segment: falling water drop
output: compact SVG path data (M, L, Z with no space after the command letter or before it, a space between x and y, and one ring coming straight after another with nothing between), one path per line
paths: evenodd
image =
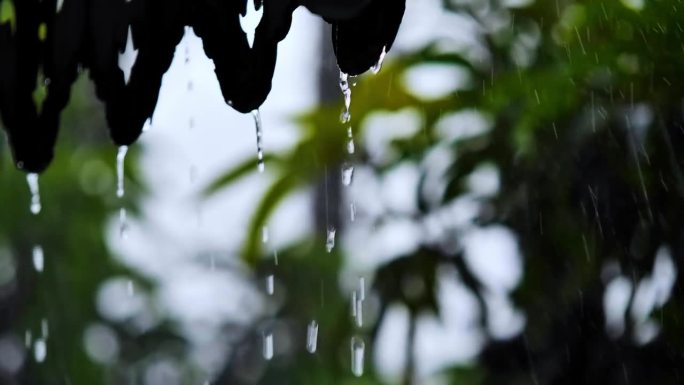
M275 287L274 276L275 275L271 274L267 276L266 281L266 290L268 295L273 295Z
M326 251L330 254L335 246L335 241L336 229L333 227L329 227L327 231L326 246Z
M354 154L355 150L355 145L353 135L352 127L350 125L347 130L347 138L348 136L347 145L347 151L349 155Z
M273 336L272 331L268 331L263 334L262 348L263 357L267 360L271 360L273 357L274 353L273 340Z
M261 230L261 237L262 243L266 244L268 242L269 238L269 231L267 226L263 226Z
M278 252L276 248L274 251L274 262L275 266L278 266L279 262L278 256Z
M31 195L31 202L30 209L31 213L35 215L39 214L42 208L40 195L39 182L39 175L36 173L29 173L27 176L27 181Z
M355 312L355 317L354 317L356 325L359 328L363 326L363 300L359 299L358 299L354 302Z
M351 346L351 364L352 372L355 376L359 377L363 375L364 367L364 362L365 346L364 341L360 338L355 336L351 338L350 348Z
M348 186L350 186L352 182L353 176L354 168L351 164L345 163L342 167L342 181L343 185Z
M382 52L381 53L376 64L371 67L371 71L375 74L379 73L382 67L386 54L386 46L383 46Z
M341 122L346 123L350 121L351 117L350 111L351 99L351 89L349 83L349 79L348 74L344 73L345 72L340 72L339 79L339 86L342 92L344 97L344 101L345 109L341 116Z
M356 206L354 202L351 202L350 205L350 218L351 222L354 222L356 218Z
M39 273L43 271L44 267L44 253L42 248L40 245L36 245L33 249L32 254L33 263L35 270Z
M357 307L357 292L355 291L353 291L351 295L350 308L350 313L353 318L356 318L358 308Z
M365 278L363 277L359 277L358 288L358 296L360 301L364 301L365 299Z
M125 208L121 208L119 212L119 235L121 239L126 239L128 235L128 227L127 216L127 212Z
M318 325L316 321L312 320L309 324L307 329L307 333L306 348L309 353L315 353L317 348L318 330Z
M259 110L255 108L252 113L254 119L256 132L257 156L257 160L258 164L257 164L259 172L263 172L265 168L262 144L263 140L263 130L262 123Z
M27 349L30 348L30 347L32 343L32 334L30 330L26 330L25 333L24 338L24 342L25 346Z
M34 344L34 357L36 362L41 363L45 361L47 354L47 349L46 342L45 340L41 338L42 339L37 339Z
M124 177L124 163L126 155L128 150L128 146L119 146L116 158L117 178L117 197L122 199L125 194Z
M49 334L49 324L47 319L43 318L41 321L41 328L42 338L47 339L47 338Z

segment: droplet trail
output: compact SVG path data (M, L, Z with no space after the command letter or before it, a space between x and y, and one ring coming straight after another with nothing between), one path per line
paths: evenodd
M351 354L351 365L352 373L357 377L362 376L364 371L364 364L365 346L364 341L360 338L355 336L351 338L350 346Z
M307 328L307 335L306 348L309 353L315 353L317 349L318 329L318 325L316 321L312 320L309 324Z
M255 124L256 135L257 155L257 166L259 172L263 172L265 168L264 162L263 147L263 130L261 118L259 110L255 108L252 112Z
M330 227L327 231L326 246L326 252L331 253L335 246L335 242L336 230L334 227Z
M32 254L32 258L34 267L37 272L42 272L44 268L44 252L41 246L37 245L33 247Z
M36 215L40 213L42 208L40 195L39 182L39 175L36 173L29 173L27 176L27 181L31 195L31 199L30 210L32 214Z
M125 194L124 175L124 164L126 155L128 150L128 146L119 146L116 158L117 178L117 198L123 198Z
M273 335L271 331L268 331L263 334L262 348L262 352L263 356L266 360L270 360L272 359L274 354L273 339Z

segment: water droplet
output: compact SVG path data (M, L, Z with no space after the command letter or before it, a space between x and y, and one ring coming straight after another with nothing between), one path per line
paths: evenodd
M59 13L61 10L63 6L64 0L57 0L56 5L56 13Z
M274 293L275 284L274 281L274 276L275 275L271 274L267 276L266 281L266 291L268 295L273 295Z
M32 214L36 215L40 213L42 208L40 195L39 182L39 175L36 173L29 173L27 176L27 181L31 195L31 199L30 210Z
M41 338L42 339L37 339L34 344L34 357L36 362L41 363L45 361L47 354L47 349L46 342L45 340Z
M125 194L124 177L124 164L126 155L128 150L128 146L119 146L116 158L117 180L117 198L123 198Z
M351 295L350 308L351 317L356 318L358 308L357 307L357 292L355 291L353 291Z
M312 320L309 324L307 329L307 333L306 348L309 353L315 353L317 348L318 330L318 325L316 321Z
M354 167L350 164L346 163L342 165L342 181L343 185L348 186L350 186L352 182L353 178Z
M127 212L125 208L121 208L119 212L119 234L121 239L126 239L128 235L128 233Z
M41 327L42 337L46 340L49 334L49 323L48 323L47 319L43 318L41 321Z
M275 250L274 251L274 262L275 266L278 266L279 261L278 257L278 253L277 249Z
M263 130L262 123L259 110L255 108L252 112L255 124L256 135L257 153L258 170L261 174L265 168L264 162L263 147L262 149L263 141Z
M352 127L350 125L347 130L347 135L348 139L347 144L347 150L348 154L354 154L355 150L355 143L354 143Z
M25 346L27 349L30 348L30 347L32 343L32 334L30 330L26 330L25 332L24 341Z
M32 254L33 263L34 267L37 272L42 272L44 268L44 253L42 248L40 245L36 245L33 249Z
M365 299L365 278L363 277L359 277L358 288L358 296L360 301L364 301Z
M351 222L354 222L356 218L356 206L354 202L351 202L350 205L350 218Z
M262 349L263 356L266 360L270 360L273 358L274 352L274 344L272 331L268 331L263 334Z
M342 123L348 123L351 119L350 109L351 101L351 89L349 85L349 79L348 74L344 73L345 72L340 72L339 79L339 86L342 92L344 97L344 101L345 109L342 114L340 118Z
M375 74L379 73L382 67L386 54L386 46L383 46L383 48L378 60L375 65L371 66L371 71Z
M361 299L357 299L354 303L355 311L355 322L357 327L359 327L359 328L363 326L363 302Z
M355 336L351 338L350 348L351 352L351 364L352 372L355 376L359 377L363 375L364 368L364 364L365 346L364 341L360 338Z
M268 242L269 238L269 231L267 226L263 226L262 229L261 233L261 237L262 243L266 244Z
M326 246L326 250L328 253L332 252L332 251L335 246L335 241L336 229L333 227L329 227L327 231Z

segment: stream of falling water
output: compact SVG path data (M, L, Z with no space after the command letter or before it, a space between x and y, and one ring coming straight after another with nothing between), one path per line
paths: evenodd
M43 272L44 268L44 252L41 246L36 244L33 248L32 253L32 259L35 271L39 273Z
M263 173L265 168L263 150L262 143L263 145L263 128L260 113L258 109L252 111L255 124L256 135L257 155L257 165L259 173Z
M31 195L31 199L30 210L32 214L36 215L40 213L42 208L40 195L39 182L39 175L36 173L29 173L27 176L27 181Z
M125 173L124 169L126 156L128 151L128 146L120 146L117 151L116 160L117 186L116 194L119 199L123 199L125 195ZM128 224L127 223L127 213L125 208L121 207L119 211L119 234L122 239L127 237Z

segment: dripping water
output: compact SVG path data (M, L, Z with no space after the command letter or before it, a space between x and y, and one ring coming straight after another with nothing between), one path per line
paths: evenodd
M274 294L275 284L274 280L274 276L275 275L271 274L267 276L266 281L266 290L267 294L272 296Z
M326 252L331 253L335 246L335 241L336 229L333 227L329 227L327 231L326 244Z
M351 222L354 222L356 218L356 206L354 202L351 202L350 205L350 218Z
M267 226L263 226L261 230L261 239L263 244L265 244L268 242L269 238L269 231Z
M352 182L353 176L354 168L351 164L347 163L344 163L342 167L342 181L343 185L348 186L350 186Z
M256 132L257 156L257 164L259 172L263 172L265 168L262 144L263 138L263 130L262 123L259 110L255 108L252 113L254 119Z
M37 363L41 363L45 361L47 354L47 347L45 339L41 338L35 341L34 346L34 358Z
M317 348L318 330L318 325L316 321L312 320L309 324L307 328L307 333L306 348L309 353L315 353Z
M44 268L44 253L42 247L39 245L37 245L33 247L32 254L32 258L34 267L37 272L42 272Z
M263 334L262 348L262 352L264 359L269 360L273 358L274 353L273 340L273 336L272 331L268 331Z
M355 291L353 291L351 295L350 308L351 317L356 318L357 314L357 309L358 311L357 304L357 292Z
M365 345L362 339L355 336L351 338L350 346L351 354L351 366L352 372L355 376L359 377L363 375L364 367L364 363Z
M47 338L49 334L49 324L47 320L48 319L43 318L41 321L41 328L42 338L47 339Z
M126 239L128 234L127 212L125 208L120 208L119 215L119 235L121 239Z
M355 150L355 143L354 143L352 127L350 125L347 129L347 151L349 155L354 154Z
M123 198L125 194L124 177L124 164L126 155L128 150L128 146L119 146L116 158L117 178L117 198Z
M32 334L30 330L26 330L25 332L24 339L24 344L27 349L29 349L32 343Z
M383 46L382 52L381 53L376 64L371 67L371 71L375 74L379 73L382 67L386 54L386 46Z
M356 326L360 328L361 327L363 326L363 301L361 298L357 298L353 305L355 309L354 312L354 317Z
M36 173L29 173L27 176L27 181L31 195L31 200L30 209L31 213L35 215L39 214L42 208L40 195L39 182L39 175Z
M364 276L359 278L358 287L359 285L358 290L359 295L358 296L360 301L364 301L365 299L365 280Z

